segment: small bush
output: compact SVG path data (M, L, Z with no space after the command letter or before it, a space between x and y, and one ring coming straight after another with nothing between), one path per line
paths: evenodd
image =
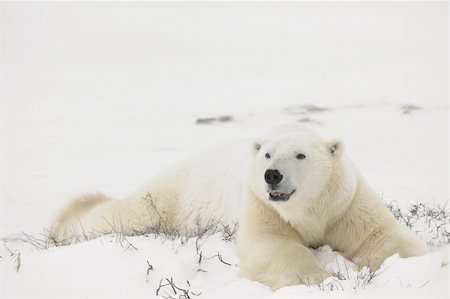
M403 210L399 207L397 201L392 201L385 204L386 206L394 216L398 222L406 226L418 234L420 238L427 242L428 245L435 247L443 246L450 243L450 222L449 211L445 205L433 205L423 202L416 203Z

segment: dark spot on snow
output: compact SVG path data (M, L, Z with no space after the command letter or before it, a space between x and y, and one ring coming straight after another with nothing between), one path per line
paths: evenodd
M423 109L420 107L416 106L412 104L405 104L400 107L402 110L404 115L405 114L409 114L413 111Z
M295 106L290 106L285 108L283 111L284 113L291 114L301 114L314 113L327 111L330 109L323 107L321 107L313 105L293 105Z
M297 120L297 122L306 123L317 124L321 124L321 122L314 120L308 117L304 117L302 118Z
M199 118L196 120L196 124L205 124L222 123L229 122L233 121L233 117L228 115L224 115L226 116L213 117L203 118Z

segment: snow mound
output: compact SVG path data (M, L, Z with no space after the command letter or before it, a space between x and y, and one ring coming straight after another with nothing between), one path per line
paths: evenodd
M324 246L312 251L324 267L335 275L318 285L301 285L283 288L274 292L262 284L239 277L239 260L237 256L235 242L224 239L221 233L208 236L170 239L155 235L127 237L121 236L107 236L74 245L37 250L28 243L6 243L0 251L0 272L3 286L0 294L2 298L38 297L65 297L69 295L75 297L140 297L159 296L168 298L225 297L272 297L279 298L303 296L320 297L351 296L391 296L404 295L446 297L446 286L448 279L448 266L441 266L444 255L440 252L433 252L423 256L403 259L395 255L387 259L378 271L372 272L365 268L358 271L356 265L339 254L328 246Z

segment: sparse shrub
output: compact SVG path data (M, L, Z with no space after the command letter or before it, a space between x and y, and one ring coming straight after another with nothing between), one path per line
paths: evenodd
M450 243L450 215L446 205L433 205L423 202L416 203L411 205L406 209L401 209L396 201L392 201L385 204L397 220L397 221L406 226L418 234L420 238L427 242L428 245L435 247L443 246Z

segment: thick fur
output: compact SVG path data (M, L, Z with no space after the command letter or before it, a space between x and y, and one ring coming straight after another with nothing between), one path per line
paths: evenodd
M309 249L327 244L361 266L368 266L373 270L378 269L385 259L395 253L399 253L401 257L417 256L426 253L427 247L409 231L398 224L344 153L343 145L338 140L326 141L301 125L286 125L274 129L255 142L244 141L228 144L188 158L156 176L149 184L126 199L115 201L109 201L98 195L82 201L76 200L58 216L50 234L57 244L67 244L77 240L77 236L82 235L91 238L105 233L118 232L130 234L156 226L188 234L213 220L221 220L225 225L239 220L240 226L237 242L242 275L265 284L275 289L285 286L306 283L319 283L330 276L320 265ZM284 176L278 187L281 191L292 194L288 201L274 201L269 199L269 188L264 179L264 172L268 169L278 169ZM296 158L299 153L305 154L304 160Z
M158 174L146 185L126 198L114 201L106 201L102 204L88 207L81 211L79 207L81 200L77 199L60 213L57 217L50 232L50 240L54 240L53 244L69 244L76 241L82 237L92 238L105 234L115 232L130 234L145 231L152 227L158 227L167 231L175 231L185 234L189 234L211 223L211 221L219 220L226 224L232 224L238 221L242 205L243 162L248 158L250 141L238 141L197 154L179 162Z
M62 240L66 240L67 237L72 238L75 234L68 234L75 229L70 229L70 226L82 227L80 220L82 216L89 212L97 206L102 204L110 200L105 195L98 193L96 194L88 194L74 199L67 207L60 211L60 212L53 223L51 228L49 238L50 242L55 244L59 244ZM85 232L81 229L81 233L85 236Z

